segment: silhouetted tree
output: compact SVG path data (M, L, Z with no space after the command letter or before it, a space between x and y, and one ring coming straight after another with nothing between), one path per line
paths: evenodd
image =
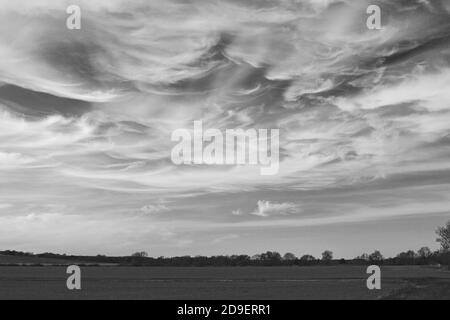
M432 254L431 250L429 250L431 249L427 247L423 247L419 249L417 253L418 256L423 259L428 259Z
M380 251L376 250L371 254L369 256L369 261L374 262L379 262L383 261L384 258L383 257Z
M399 258L404 259L414 259L416 255L414 251L410 250L406 251L408 252L402 252L396 256Z
M415 261L416 256L415 252L413 250L409 250L406 252L402 252L398 254L394 260L396 264L405 265L416 264L416 259Z
M260 254L256 254L254 255L249 259L256 261L261 260L261 255Z
M303 255L300 259L300 261L307 262L315 261L316 260L314 256L310 255L306 254L308 255Z
M133 257L140 257L140 258L144 257L148 257L148 253L144 251L140 251L142 252L136 252L131 255Z
M441 247L441 250L444 252L448 252L450 249L450 219L446 224L445 226L441 227L439 227L436 231L438 238L435 240L440 243Z
M287 252L289 253L285 253L284 257L283 255L283 260L290 261L295 260L296 258L296 257L293 253Z
M327 262L332 260L333 258L333 252L329 250L325 250L322 254L322 260Z
M280 261L282 259L280 253L276 252L268 251L265 253L261 254L261 260L268 261Z
M358 256L354 259L359 260L369 261L369 255L366 253L361 254L363 255Z

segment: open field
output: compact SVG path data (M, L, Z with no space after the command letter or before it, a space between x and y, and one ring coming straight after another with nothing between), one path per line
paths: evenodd
M79 260L71 260L60 258L44 258L36 256L25 256L3 255L0 254L0 267L5 266L34 266L38 265L45 266L53 266L58 265L63 266L75 264L76 265L117 265L115 264L101 263Z
M76 261L72 262L67 260L55 258L42 258L35 256L20 256L4 255L0 255L0 266L5 265L36 265L38 264L46 266L47 265L56 265L79 264L83 264L83 261Z
M168 268L156 267L82 267L82 291L70 291L66 289L66 267L12 267L2 266L0 270L0 299L378 299L382 298L421 299L437 298L442 299L450 299L450 272L435 268L415 266L382 266L382 289L370 291L366 288L366 266L266 267L172 267Z

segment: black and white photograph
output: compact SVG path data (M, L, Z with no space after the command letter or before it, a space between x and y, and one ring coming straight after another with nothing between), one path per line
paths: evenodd
M276 301L329 300L450 300L450 0L0 0L0 300L167 300L177 302L167 314L183 319L243 316L265 319L276 311Z

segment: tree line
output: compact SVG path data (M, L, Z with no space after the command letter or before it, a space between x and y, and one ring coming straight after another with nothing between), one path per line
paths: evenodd
M299 257L289 251L283 255L275 251L269 251L251 256L245 255L195 256L165 257L162 256L157 258L149 257L146 251L136 252L129 256L121 257L111 257L103 255L91 256L73 256L50 253L35 254L16 251L12 250L0 251L1 255L28 256L35 256L35 257L83 261L93 263L112 263L121 265L144 266L294 266L350 264L358 265L365 264L390 265L423 265L438 264L450 266L450 220L446 225L435 230L438 236L436 241L440 243L440 249L433 251L427 247L423 247L416 251L410 250L398 254L394 257L385 258L380 251L376 250L372 253L364 253L352 259L335 259L332 251L326 250L317 258L309 254L306 254Z

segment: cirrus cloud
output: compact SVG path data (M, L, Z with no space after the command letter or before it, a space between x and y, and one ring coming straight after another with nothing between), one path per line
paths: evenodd
M253 211L248 213L249 215L253 215L261 217L278 216L288 215L297 213L302 211L300 205L290 202L279 203L266 200L258 200L257 204L257 208ZM243 214L241 209L237 209L232 211L232 215L239 216Z

